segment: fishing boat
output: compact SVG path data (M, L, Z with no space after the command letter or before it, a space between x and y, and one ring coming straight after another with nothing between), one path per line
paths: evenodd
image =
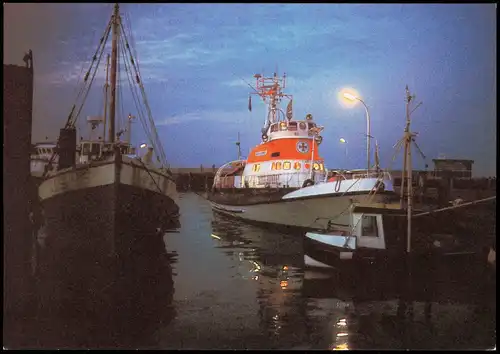
M302 118L296 119L293 115L293 96L285 93L286 83L286 74L279 78L275 72L273 77L265 77L259 74L255 75L256 84L249 98L249 110L251 111L251 97L256 94L267 106L266 118L261 133L261 142L251 150L246 159L241 158L224 164L216 173L211 191L207 194L214 211L243 219L250 222L307 230L326 229L333 224L347 229L349 225L349 217L347 212L350 206L365 200L383 204L390 203L396 196L389 173L377 169L354 172L344 171L333 171L333 177L328 178L329 173L319 152L319 148L323 140L321 133L324 128L315 122L311 113ZM288 100L285 113L280 107L282 100Z
M487 235L475 233L466 223L461 223L465 214L452 209L440 212L421 212L413 215L411 234L407 230L407 210L400 208L382 208L377 206L361 205L354 207L350 213L351 219L351 231L332 230L328 232L307 232L304 242L304 261L306 268L321 269L353 270L358 272L361 266L372 268L377 267L395 269L404 262L407 257L415 264L414 271L422 274L429 271L436 271L439 265L455 268L459 273L464 271L464 264L481 266L486 264L488 247Z
M168 167L165 154L153 121L135 56L132 52L129 33L125 31L118 4L116 4L88 71L82 81L83 86L64 126L61 130L55 151L44 173L43 180L38 189L48 236L47 241L53 248L78 250L80 254L102 254L108 256L122 256L133 253L141 242L147 239L146 235L160 230L178 217L176 184ZM104 118L91 118L87 121L96 129L103 122L105 135L95 134L87 139L80 138L77 152L77 121L102 59L111 33L111 53L106 64ZM129 83L137 110L137 115L141 122L150 143L135 147L131 144L130 125L133 116L129 114L125 124L124 115L118 116L118 98L123 96L123 91L117 83L120 72L119 68L125 68L127 78L118 81ZM50 168L57 154L57 170ZM146 108L138 106L142 100Z
M405 261L416 262L415 271L421 272L434 271L439 264L451 263L458 272L462 272L465 259L481 267L486 264L491 237L495 237L495 229L492 223L484 222L496 209L496 196L467 203L457 203L452 206L438 209L424 210L414 209L411 150L412 145L418 146L415 141L416 134L410 131L410 104L415 96L410 94L406 86L406 125L403 138L395 145L404 148L405 153L404 158L402 186L400 202L389 205L369 203L353 205L348 212L350 220L348 230L333 227L323 232L307 232L304 242L305 255L304 260L306 267L345 269L349 267L358 271L361 263L373 268L374 262L384 267L395 269Z

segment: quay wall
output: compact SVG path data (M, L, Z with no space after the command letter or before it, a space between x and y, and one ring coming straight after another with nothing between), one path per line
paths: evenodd
M3 162L4 224L4 311L6 321L11 317L16 317L20 311L25 311L27 297L33 283L31 267L32 245L32 229L29 215L33 201L33 188L30 176L30 158L32 119L33 89L33 68L14 65L4 65L3 72L4 79L3 88L3 113L4 129Z

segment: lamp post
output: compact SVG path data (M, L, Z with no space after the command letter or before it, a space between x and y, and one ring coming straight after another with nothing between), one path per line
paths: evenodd
M340 143L344 144L345 156L345 160L346 168L347 170L347 141L343 138L341 138L339 139Z
M343 97L351 101L356 101L356 100L362 103L365 109L366 114L367 126L367 141L366 145L367 159L367 173L369 173L370 167L370 140L371 136L370 125L370 118L368 108L364 101L360 98L352 94L348 93L343 93Z

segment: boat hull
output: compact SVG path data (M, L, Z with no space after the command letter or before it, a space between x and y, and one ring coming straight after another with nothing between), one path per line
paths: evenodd
M39 188L39 194L44 215L47 247L63 251L76 249L80 252L89 252L93 254L125 255L134 250L138 240L156 233L160 229L168 228L176 223L179 210L176 202L177 196L174 182L169 177L144 168L126 159L125 163L113 161L95 165L65 170L50 176L42 182Z
M218 204L212 200L212 207L214 211L237 218L251 222L270 225L283 226L306 230L310 230L327 229L329 220L331 227L342 230L349 230L350 218L349 209L353 203L358 203L368 197L368 192L364 193L359 193L330 195L326 196L322 195L311 197L288 199L282 199L268 203L262 203L246 205L230 205ZM386 194L376 194L372 199L374 203L382 203L386 202Z

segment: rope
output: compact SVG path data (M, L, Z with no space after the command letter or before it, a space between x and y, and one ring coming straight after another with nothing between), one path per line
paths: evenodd
M120 21L120 25L122 30L126 46L130 55L130 61L135 72L136 81L140 88L142 97L147 110L149 122L151 126L151 131L154 137L153 143L152 141L153 146L157 145L157 154L159 154L163 165L167 165L167 161L165 153L157 132L150 108L139 71L133 57L123 25L122 21Z
M152 138L148 129L147 124L144 118L144 113L140 104L136 86L132 82L132 74L129 68L129 64L125 60L125 70L127 74L127 79L132 92L132 96L135 106L137 110L137 114L145 133L148 140L152 145ZM123 53L126 59L125 46L121 46Z
M146 108L148 118L151 128L151 132L153 136L152 144L156 151L157 155L163 161L161 161L164 166L168 165L165 153L157 132L150 108L139 71L137 66L134 60L122 22L120 20L120 25L123 33L123 37L125 42L125 47L127 48L130 55L130 62L132 67L134 68L136 81L140 88L141 94L144 104Z
M101 38L97 49L94 55L90 66L84 78L84 84L80 90L75 101L79 101L78 100L87 87L87 91L84 97L75 119L72 122L73 114L76 108L76 102L72 107L67 119L65 126L65 128L74 127L77 121L89 92L97 72L98 65L97 64L95 68L90 83L86 85L88 77L97 58L97 55L101 49L101 53L98 60L98 64L100 61L108 38L111 30L112 20L110 20L107 25L104 34ZM58 149L60 146L60 136L59 136L56 143L56 146L47 165L45 166L44 171L41 178L45 178L51 167L56 155L58 155ZM82 70L83 72L83 65Z
M141 159L137 158L136 160L138 160L142 165L145 169L153 181L153 182L157 188L159 192L163 194L163 192L160 188L156 182L154 178L151 174L149 169L148 168Z
M413 217L418 217L440 212L459 208L484 202L491 200L496 199L496 196L491 196L493 197L490 197L474 201L465 203L458 205L443 208L417 214L413 215Z
M74 120L71 125L74 126L78 120L79 117L89 93L93 82L97 73L98 67L98 65L96 65L90 82L87 87L87 90L84 96L83 100ZM104 35L101 39L98 50L101 49L97 64L99 64L101 60L104 53L105 46L104 44L103 46L103 40L105 44L106 43L110 33L111 25L111 21L107 29L107 33L105 35L105 39L104 39ZM93 56L93 60L90 68L85 77L84 81L86 82L87 79L91 69L92 69L93 64L95 61L97 53Z

